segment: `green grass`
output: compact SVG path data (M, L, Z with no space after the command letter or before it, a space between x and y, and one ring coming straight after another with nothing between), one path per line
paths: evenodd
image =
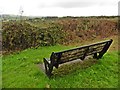
M79 63L74 63L70 65L65 65L61 66L58 70L54 69L53 74L54 74L52 78L50 79L46 76L37 64L38 63L43 63L43 57L49 57L52 51L58 51L66 49L71 48L71 46L67 47L66 46L62 46L56 45L58 46L40 47L37 49L28 49L21 52L9 55L3 56L2 61L2 87L5 88L71 88L113 88L118 87L118 72L119 74L118 67L118 52L114 51L106 53L103 58L99 60L95 60L91 59L90 60L86 60L82 63L78 62Z

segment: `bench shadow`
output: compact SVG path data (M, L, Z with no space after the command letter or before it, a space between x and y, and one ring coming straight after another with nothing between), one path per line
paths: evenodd
M98 62L99 61L95 59L88 57L90 58L85 59L84 61L80 60L77 60L73 61L60 65L58 69L54 68L52 72L52 74L53 74L51 78L58 77L62 77L66 75L70 75L68 74L73 73L77 70L83 70L92 66Z
M40 69L43 74L45 74L45 70L44 63L40 63L36 64L39 69Z
M71 73L73 73L77 70L85 70L85 69L90 67L97 63L99 60L94 59L91 57L89 57L84 60L83 61L81 60L80 59L69 62L62 64L57 68L59 69L57 69L54 67L53 69L51 78L60 77L64 77L62 76L69 75ZM37 64L37 65L44 74L45 74L46 76L45 71L44 63L41 63Z

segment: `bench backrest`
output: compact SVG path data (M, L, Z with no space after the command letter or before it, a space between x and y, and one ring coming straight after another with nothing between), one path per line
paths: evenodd
M55 52L54 54L54 52L52 53L50 58L51 62L53 65L60 64L70 61L78 59L82 59L82 61L85 57L86 56L91 55L97 53L105 53L109 47L113 40L111 40L113 39L102 42L97 43L89 45L87 45L80 47L76 48L63 51L59 52Z

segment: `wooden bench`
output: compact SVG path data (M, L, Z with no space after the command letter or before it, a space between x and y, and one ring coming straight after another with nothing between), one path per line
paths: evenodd
M78 59L84 60L86 56L92 55L94 57L92 58L99 59L106 53L106 52L111 44L113 40L111 39L103 42L101 42L97 43L83 46L81 47L76 48L63 51L57 52L52 52L52 53L49 59L45 58L43 58L44 63L45 67L45 71L48 77L50 77L52 74L53 67L58 68L60 64L61 64L71 61Z

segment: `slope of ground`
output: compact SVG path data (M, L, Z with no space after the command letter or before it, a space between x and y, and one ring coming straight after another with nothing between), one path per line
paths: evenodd
M79 44L68 46L58 46L60 45L54 46L40 47L37 49L27 49L21 52L15 53L16 54L7 55L3 56L2 63L2 68L3 68L2 72L2 76L3 88L117 88L118 86L118 74L120 73L118 70L118 55L120 55L120 54L117 50L118 44L116 37L111 37L115 40L114 41L108 52L108 53L105 54L103 58L97 61L92 59L93 60L85 60L85 62L81 63L74 63L70 65L66 65L62 67L59 67L62 69L54 70L54 74L52 78L50 79L48 79L48 78L40 68L39 66L38 68L38 63L42 63L43 57L49 57L52 51L58 51L74 47L78 45ZM95 41L90 41L87 43L91 43ZM88 42L84 43L85 44Z

